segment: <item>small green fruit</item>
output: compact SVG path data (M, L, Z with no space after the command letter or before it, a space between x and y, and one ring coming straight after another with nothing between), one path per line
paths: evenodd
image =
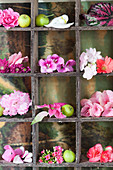
M31 23L31 19L28 15L24 14L23 14L19 16L18 20L19 26L25 28L23 27L28 27Z
M4 115L3 114L4 109L0 104L0 116Z
M63 106L62 106L61 110L63 114L67 116L68 117L72 116L74 113L74 109L71 105L67 104Z
M74 161L75 159L75 153L70 150L65 150L63 154L63 159L64 157L65 162L69 162L70 163Z
M36 18L36 26L41 26L39 27L49 24L49 20L47 16L43 14L39 14Z

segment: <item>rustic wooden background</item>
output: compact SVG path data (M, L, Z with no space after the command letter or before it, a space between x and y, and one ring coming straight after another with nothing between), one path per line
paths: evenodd
M75 79L72 77L50 77L48 78L40 78L39 100L39 104L48 104L56 102L65 102L70 104L75 107L76 99L75 92ZM65 61L72 58L74 59L75 53L75 43L76 39L74 31L57 32L55 31L47 31L45 32L40 32L39 37L39 46L38 46L40 58L47 57L47 55L56 53L65 59ZM74 123L46 123L42 122L44 123L39 123L39 146L40 151L44 148L52 149L53 145L61 145L65 149L72 149L75 153L75 139L76 141L75 127ZM104 145L102 146L113 145L113 132L112 130L113 126L112 122L107 123L107 122L97 122L92 123L83 123L82 128L82 159L86 159L86 154L89 148L97 143L101 143ZM30 123L10 123L0 122L0 155L2 155L4 145L9 144L14 148L23 145L27 149L31 150L31 128ZM9 32L5 31L0 33L0 58L7 58L13 53L21 51L24 56L28 55L30 59L30 32ZM98 50L102 51L102 55L105 57L107 55L113 58L112 41L112 31L82 31L81 34L81 52L90 47L95 48ZM95 77L89 81L85 80L81 77L81 98L90 97L95 91L109 89L113 90L113 77ZM29 77L21 79L17 77L13 78L6 78L0 77L0 95L7 94L11 93L14 89L23 91L31 93L31 81ZM65 13L69 15L70 21L71 23L74 19L74 2L66 3L39 3L39 13L49 14L54 13L56 17ZM30 15L30 4L15 4L8 5L4 4L0 5L0 8L3 9L10 7L19 12L20 14L25 13ZM82 1L81 12L85 13L89 7L91 3L83 2ZM73 170L73 168L40 168L40 170L56 169L57 170ZM0 166L0 170L17 170L20 168L1 168ZM111 168L99 168L102 170L113 169ZM82 168L87 170L91 168L89 168Z

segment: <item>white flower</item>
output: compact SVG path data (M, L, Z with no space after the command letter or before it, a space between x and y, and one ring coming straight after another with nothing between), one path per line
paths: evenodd
M88 62L93 63L95 63L97 59L102 59L102 56L100 54L102 53L99 51L97 52L95 48L89 48L91 49L86 49L86 53L88 57Z
M85 79L90 80L93 76L97 74L96 68L96 64L87 64L89 65L85 67L84 71L83 78L87 78Z

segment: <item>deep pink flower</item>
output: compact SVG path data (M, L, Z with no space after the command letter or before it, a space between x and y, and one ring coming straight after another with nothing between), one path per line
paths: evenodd
M7 62L6 58L2 59L0 59L0 73L5 73L9 72L8 65L8 60Z
M45 151L44 148L41 152L42 154L46 152Z
M46 160L49 160L50 158L50 154L49 154L45 156Z
M47 59L52 59L55 64L58 65L60 64L64 64L64 59L56 54L54 54L51 56L52 55L47 56Z
M22 53L20 51L17 55L17 53L12 54L9 58L8 61L9 65L16 64L21 64L24 60L24 62L28 62L28 56L22 57Z
M63 162L63 157L61 156L57 156L57 163L60 164Z
M98 162L100 159L101 155L103 151L102 145L100 144L96 144L94 147L90 148L87 154L88 159L89 157L89 162Z
M57 155L57 152L53 152L52 155L54 157L58 156Z
M9 70L11 70L8 72L13 73L26 73L31 71L32 70L28 67L24 67L23 64L13 64L9 66Z
M41 73L50 73L54 71L55 69L56 71L56 65L53 61L52 59L40 59L39 62L39 66L41 66Z
M39 162L42 163L44 161L41 159L39 159Z
M8 115L12 116L17 114L17 113L21 115L25 114L25 112L26 114L29 108L30 105L31 107L31 101L28 93L24 93L19 91L15 91L14 89L14 93L12 93L9 95L5 94L7 95L3 95L0 101L0 105L3 107L4 107L3 115Z
M60 72L67 72L68 71L65 65L64 64L61 64L57 65L57 71Z
M113 150L112 146L108 146L104 149L106 150L110 150L109 151L113 152Z
M112 162L112 156L113 158L112 153L110 150L105 150L107 151L104 151L101 153L100 162L104 162L104 163L108 162Z
M13 11L13 9L9 8L4 10L3 11L3 19L2 23L5 28L8 29L12 27L18 26L18 23L19 13Z
M75 60L71 59L67 61L66 64L67 71L71 72L74 71L73 67L72 66L76 65L76 64Z
M53 162L51 160L47 163L52 164Z

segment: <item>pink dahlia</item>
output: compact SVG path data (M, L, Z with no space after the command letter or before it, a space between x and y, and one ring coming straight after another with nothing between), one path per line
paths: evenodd
M13 9L9 8L4 10L3 9L3 13L2 16L3 14L3 19L2 23L5 28L8 29L12 27L18 26L18 23L19 13L13 11Z

